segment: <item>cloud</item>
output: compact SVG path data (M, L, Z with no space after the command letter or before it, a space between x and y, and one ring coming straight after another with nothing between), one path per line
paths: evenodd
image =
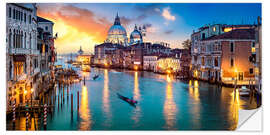
M69 4L38 4L37 12L38 16L48 19L54 22L54 32L58 32L58 38L55 43L57 48L62 48L62 46L70 45L70 49L72 48L74 49L81 45L86 46L83 48L89 48L91 45L91 51L94 45L98 43L102 43L106 38L108 30L112 23L107 18L96 16L95 13L89 10L76 7ZM67 48L63 48L64 50ZM72 39L72 41L69 40Z
M164 8L162 12L162 15L166 20L171 21L175 21L176 17L171 14L170 12L170 8L168 7L166 8Z
M174 30L168 30L163 33L167 34L170 34L174 32Z

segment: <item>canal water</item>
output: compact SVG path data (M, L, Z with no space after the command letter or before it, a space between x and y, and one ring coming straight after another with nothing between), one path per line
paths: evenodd
M186 81L175 80L171 75L162 75L149 72L122 70L91 68L91 72L82 72L78 70L81 76L85 76L86 80L85 85L81 82L76 83L64 88L64 94L62 89L57 86L55 91L56 95L56 101L54 112L48 116L48 121L47 130L233 130L237 127L239 109L250 109L256 105L250 102L249 98L238 97L238 93L234 93L233 88L222 87L195 80ZM128 97L132 97L139 102L135 107L118 98L117 93ZM71 93L73 96L73 113L71 110ZM92 77L98 73L100 77L93 81ZM79 90L79 102L78 104L77 93ZM61 95L64 97L61 102ZM60 98L59 103L57 99ZM79 110L77 108L79 104Z

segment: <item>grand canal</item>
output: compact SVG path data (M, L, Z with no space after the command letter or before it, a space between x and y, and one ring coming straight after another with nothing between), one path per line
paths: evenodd
M134 71L107 69L91 68L91 72L82 72L78 70L82 76L86 76L86 82L84 86L83 82L76 83L64 88L65 92L57 86L54 92L58 98L62 96L64 100L56 101L53 113L49 114L48 121L47 130L232 130L236 128L238 120L238 109L250 109L250 98L240 98L237 93L234 93L233 88L222 87L195 80L185 81L175 80L172 76L156 74L150 72L138 71ZM136 107L132 106L126 102L118 98L116 92L128 97L132 97L139 102ZM19 123L21 123L17 129L22 130L25 119L21 119ZM73 94L73 113L71 110L71 94ZM77 109L78 104L77 99L77 93L79 90L79 109ZM95 80L91 79L96 74L101 75Z

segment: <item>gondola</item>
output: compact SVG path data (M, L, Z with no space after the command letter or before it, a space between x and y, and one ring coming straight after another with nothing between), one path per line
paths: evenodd
M136 107L136 105L138 102L134 100L127 97L120 95L122 94L117 93L118 97L123 100L127 102L131 105L135 107Z
M95 75L93 78L93 80L97 79L99 76L100 75Z

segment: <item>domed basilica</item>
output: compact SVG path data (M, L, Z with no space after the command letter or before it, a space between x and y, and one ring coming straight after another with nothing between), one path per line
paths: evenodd
M130 35L130 42L128 42L128 39L127 34L125 29L121 24L120 19L117 12L117 14L114 23L110 28L108 32L107 38L105 42L109 43L118 44L125 46L126 46L138 43L142 43L143 41L143 36L146 33L142 34L142 33L146 31L144 26L142 30L140 26L138 30L136 24L134 30Z

